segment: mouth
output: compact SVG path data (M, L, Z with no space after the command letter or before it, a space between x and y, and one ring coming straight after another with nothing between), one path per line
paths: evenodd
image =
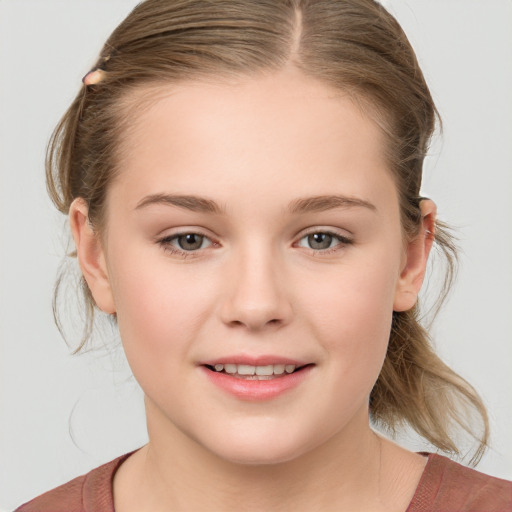
M273 364L257 366L244 364L226 363L218 363L213 365L205 364L204 367L210 371L215 373L228 375L237 379L259 381L272 380L282 378L302 371L307 368L312 366L312 364L299 365L289 364Z
M271 354L263 355L233 354L219 359L202 361L199 366L208 381L222 391L242 401L263 401L272 400L296 388L303 387L303 382L309 381L312 371L316 364Z

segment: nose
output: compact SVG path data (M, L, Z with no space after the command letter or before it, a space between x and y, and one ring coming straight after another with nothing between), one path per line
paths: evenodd
M227 270L230 281L220 309L221 320L227 325L234 327L238 326L253 331L257 331L272 328L278 328L289 323L292 316L292 306L288 298L288 290L286 284L286 275L276 257L269 251L258 251L252 250L239 255L229 266Z

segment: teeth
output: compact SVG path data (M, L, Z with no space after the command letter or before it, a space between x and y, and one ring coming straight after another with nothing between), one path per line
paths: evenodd
M233 374L237 373L237 365L235 364L225 364L224 367L224 371L225 369L226 373Z
M274 367L273 373L276 375L280 375L284 373L285 369L285 365L274 365L273 369Z
M264 376L281 375L285 372L289 374L293 373L296 369L296 365L284 365L280 364L274 365L259 366L228 364L215 364L215 371L220 372L224 371L229 374L237 374L247 376Z
M273 365L268 365L266 366L259 366L255 367L256 376L257 375L269 376L274 373L274 369Z
M254 375L255 373L256 368L255 366L245 365L238 365L238 371L237 373L241 375Z

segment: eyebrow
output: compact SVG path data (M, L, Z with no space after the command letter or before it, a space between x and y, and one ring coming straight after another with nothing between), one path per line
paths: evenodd
M190 195L153 194L145 197L138 203L135 209L137 210L154 204L160 204L178 207L192 211L202 213L209 213L220 214L225 212L215 201L206 198Z
M337 208L341 208L346 209L356 207L361 207L376 212L377 210L376 206L369 201L354 197L335 195L323 195L317 196L296 199L289 204L288 211L294 214L300 213L319 212L325 211Z
M288 206L287 211L292 214L302 214L312 212L321 212L338 208L349 209L347 208L361 207L376 212L377 208L370 202L356 197L335 195L321 195L317 196L294 199ZM202 197L191 195L154 194L145 197L136 205L136 210L144 208L151 205L158 204L173 206L189 210L194 212L216 214L225 214L225 209L220 206L213 200Z

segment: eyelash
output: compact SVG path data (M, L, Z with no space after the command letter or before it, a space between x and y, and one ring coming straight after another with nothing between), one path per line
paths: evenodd
M349 245L353 244L353 240L345 236L332 231L326 230L317 229L304 234L299 240L299 242L308 237L312 235L319 234L327 235L331 237L339 242L335 246L324 249L305 248L312 252L313 255L320 257L334 253Z
M170 244L181 237L189 235L195 235L203 238L204 239L210 240L212 246L219 245L212 241L205 235L192 231L177 233L163 238L156 241L165 251L177 256L184 258L197 257L200 255L198 253L200 248L196 250L189 250L189 251L177 248Z
M200 249L186 251L173 246L172 242L187 235L195 235L211 241L211 246L218 246L219 244L210 240L207 236L197 232L188 231L190 232L177 233L157 240L157 243L167 252L183 258L198 257ZM312 235L321 234L330 236L339 242L333 247L322 249L305 248L312 252L316 256L322 256L331 254L340 250L344 247L353 244L353 240L347 237L331 231L325 230L315 230L304 234L299 240L299 242Z

